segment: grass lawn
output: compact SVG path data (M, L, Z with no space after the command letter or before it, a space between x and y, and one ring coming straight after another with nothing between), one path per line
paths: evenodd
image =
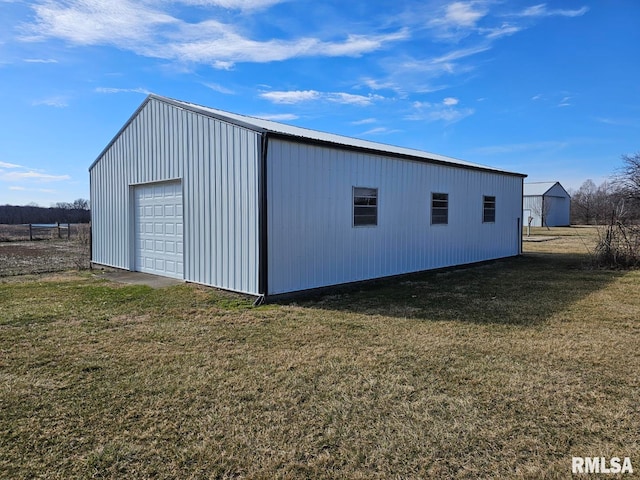
M539 232L560 239L525 243L525 256L456 270L433 272L287 304L252 307L250 299L194 285L180 285L159 290L109 283L86 272L0 278L0 478L259 478L571 478L571 456L631 457L635 475L640 473L640 271L606 271L589 267L590 228Z

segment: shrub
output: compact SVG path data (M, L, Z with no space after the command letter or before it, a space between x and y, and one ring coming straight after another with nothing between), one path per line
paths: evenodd
M598 265L613 268L636 268L640 267L640 225L628 225L617 219L599 230L599 238L595 250L595 258Z

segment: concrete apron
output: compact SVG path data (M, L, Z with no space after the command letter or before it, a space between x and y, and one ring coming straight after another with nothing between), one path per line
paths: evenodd
M121 270L106 270L94 273L96 277L103 278L114 282L127 284L140 285L145 285L154 288L163 288L184 283L183 280L166 277L144 273Z

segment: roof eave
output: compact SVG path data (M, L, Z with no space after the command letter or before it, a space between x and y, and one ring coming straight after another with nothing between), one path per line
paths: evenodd
M504 175L517 176L515 177L526 178L527 174L524 174L475 165L457 163L444 160L407 154L360 146L344 144L331 141L298 136L276 131L268 131L271 138L278 138L304 144L327 146L344 150L373 154L380 156L396 158L424 163L440 165L455 168L466 169Z

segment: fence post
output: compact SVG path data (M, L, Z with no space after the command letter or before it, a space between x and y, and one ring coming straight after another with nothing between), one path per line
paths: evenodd
M70 223L68 223L67 226L67 238L69 241L70 237L70 231L71 233L70 227Z
M29 233L30 241L33 241L32 228L32 224L29 224Z
M58 238L61 239L61 233L60 226L60 222L57 222L57 228L58 234Z

